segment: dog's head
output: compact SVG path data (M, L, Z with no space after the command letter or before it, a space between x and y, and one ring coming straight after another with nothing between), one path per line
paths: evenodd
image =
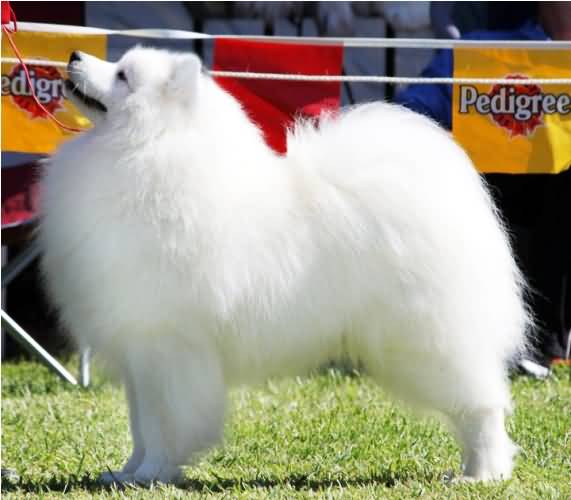
M201 71L201 62L194 54L178 54L160 50L136 47L130 50L116 63L104 61L82 52L75 51L71 54L67 69L66 91L68 96L88 118L96 124L102 120L136 112L155 115L156 119L170 107L175 105L179 110L190 106L198 94Z

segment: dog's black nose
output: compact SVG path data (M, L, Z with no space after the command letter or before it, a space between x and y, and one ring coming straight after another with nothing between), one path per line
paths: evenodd
M81 59L79 52L75 51L73 51L70 56L69 60L69 64L70 64L75 61L80 61Z

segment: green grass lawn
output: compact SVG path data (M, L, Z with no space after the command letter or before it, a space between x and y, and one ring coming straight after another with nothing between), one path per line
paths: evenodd
M494 484L446 483L442 478L447 471L460 472L460 451L440 424L432 420L420 420L390 401L383 392L365 377L351 376L332 371L311 377L271 382L260 388L236 390L232 394L232 412L227 421L225 444L209 453L197 465L186 468L186 482L182 487L158 486L148 489L130 487L123 491L100 488L94 480L100 471L119 468L129 455L130 441L123 391L96 375L92 389L84 390L65 385L36 363L4 363L2 370L2 467L14 468L21 477L18 483L3 482L3 498L51 498L65 495L70 498L201 498L208 496L223 498L320 498L542 499L571 499L571 369L561 367L550 380L543 382L520 378L513 382L517 411L509 423L509 431L522 448L512 480Z

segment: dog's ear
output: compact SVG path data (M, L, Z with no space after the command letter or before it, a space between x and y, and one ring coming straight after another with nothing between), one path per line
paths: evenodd
M168 92L177 95L184 93L192 92L197 88L202 68L202 64L199 58L193 54L184 54L175 58L168 84Z

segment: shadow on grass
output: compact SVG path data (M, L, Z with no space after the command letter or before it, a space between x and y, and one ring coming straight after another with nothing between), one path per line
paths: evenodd
M335 487L344 488L383 484L387 487L391 487L400 480L405 479L392 474L377 474L366 477L344 478L316 478L301 474L294 474L281 478L256 478L252 479L218 478L210 480L200 479L187 479L179 486L184 489L207 493L221 493L230 491L256 489L270 489L278 487L286 487L300 491L308 490L317 491Z
M270 489L278 487L294 489L300 491L319 491L331 488L351 488L375 485L383 485L390 488L398 482L410 479L407 474L399 475L389 471L365 477L345 478L317 478L301 474L294 474L281 478L264 477L251 479L229 478L218 477L213 479L186 479L179 485L177 489L208 493L221 493L233 491L244 491L254 489ZM87 475L82 477L72 476L67 479L56 478L42 482L22 480L14 483L2 482L2 492L36 493L59 492L65 493L74 490L84 490L90 492L138 488L137 486L127 485L104 486L95 479Z
M82 489L88 491L96 491L104 489L101 484L89 476L84 476L80 478L76 476L71 476L67 479L59 478L55 478L44 481L33 481L23 479L17 482L9 482L3 481L1 489L2 493L12 492L16 491L24 493L46 493L51 491L55 491L64 493L77 489Z

